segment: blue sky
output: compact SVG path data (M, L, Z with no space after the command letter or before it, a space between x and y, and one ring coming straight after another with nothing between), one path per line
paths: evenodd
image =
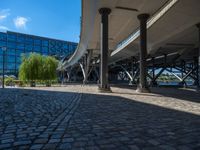
M0 31L3 32L7 30L12 31L30 34L42 36L59 39L76 42L79 42L80 28L81 4L81 0L1 0L0 11Z

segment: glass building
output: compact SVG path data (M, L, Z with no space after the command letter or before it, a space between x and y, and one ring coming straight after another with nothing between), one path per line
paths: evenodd
M21 55L23 54L27 54L31 52L34 52L39 53L43 55L47 55L54 56L59 59L61 59L66 56L71 55L75 50L77 46L77 43L60 40L43 37L25 34L7 31L8 32L0 32L0 75L2 75L3 63L3 49L5 49L4 54L4 65L5 75L18 75L18 70L21 63Z

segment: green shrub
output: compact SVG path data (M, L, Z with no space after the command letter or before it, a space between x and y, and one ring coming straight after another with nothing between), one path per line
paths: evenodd
M5 85L8 86L14 86L15 84L14 83L14 79L10 77L6 77L8 78L5 78Z
M20 87L23 87L24 86L24 82L20 80L14 80L14 84Z

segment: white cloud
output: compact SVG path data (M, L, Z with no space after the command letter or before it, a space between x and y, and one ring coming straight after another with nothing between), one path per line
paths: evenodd
M13 20L16 28L21 29L26 29L26 25L29 20L30 19L28 19L24 17L19 16L17 17Z
M0 21L6 19L10 14L10 9L4 9L0 10Z
M5 26L0 26L0 30L7 31L5 30L9 30L9 28Z

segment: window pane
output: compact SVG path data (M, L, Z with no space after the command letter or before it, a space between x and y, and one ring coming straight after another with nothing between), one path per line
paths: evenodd
M15 49L9 49L11 48L7 49L7 54L10 55L15 55Z
M7 57L7 61L5 62L10 63L15 63L15 56L10 55L12 56L8 55Z
M20 64L16 63L16 70L19 70Z
M41 47L39 46L34 46L34 52L40 52L41 51Z
M31 52L33 51L33 46L28 44L29 45L25 45L25 51L28 52L26 51Z
M0 55L0 62L3 62L3 55Z
M21 57L16 57L16 63L21 63Z
M26 43L29 44L33 44L33 39L31 37L27 37L26 39Z
M41 49L42 53L48 53L48 47L42 47L42 51Z
M6 46L6 41L0 41L0 47L4 47ZM2 48L0 48L0 49L1 49Z
M0 40L2 40L6 41L7 39L7 34L3 33L0 33Z
M25 41L25 36L21 35L18 35L17 39L17 43L18 42L24 43Z
M24 44L22 43L18 43L17 45L17 49L24 49Z
M14 34L7 34L7 37L8 41L16 41L16 35Z
M14 42L8 42L7 45L8 48L16 48L16 43Z
M21 56L24 52L24 50L18 49L16 49L16 56Z
M35 39L34 42L35 45L40 45L41 44L41 40L37 39Z
M7 66L6 70L7 69L11 70L9 69L15 69L15 63L8 63Z
M42 42L42 46L48 46L48 42L49 43L47 40L43 40Z

